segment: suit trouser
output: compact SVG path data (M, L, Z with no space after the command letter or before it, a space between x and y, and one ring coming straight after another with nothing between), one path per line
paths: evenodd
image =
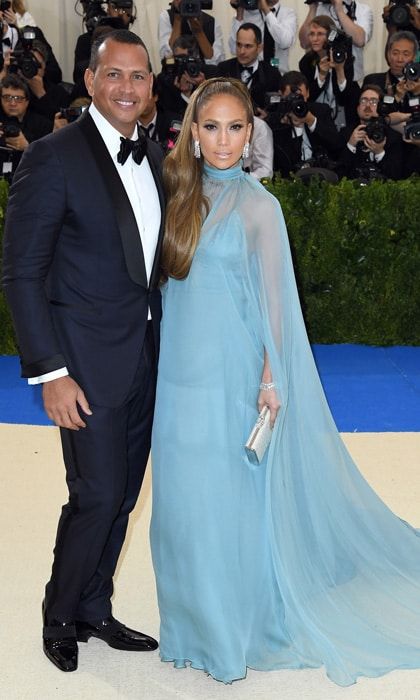
M93 621L107 618L111 613L112 580L127 529L129 514L137 501L149 455L156 382L156 361L152 329L149 323L137 370L129 393L123 405L113 408L91 405L92 416L82 415L88 427L75 431L61 429L62 446L70 501L63 507L58 526L51 579L46 587L45 605L47 622L56 619L62 621Z

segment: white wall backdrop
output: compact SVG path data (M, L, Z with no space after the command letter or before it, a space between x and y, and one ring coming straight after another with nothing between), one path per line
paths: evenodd
M77 37L83 30L81 19L75 12L75 0L26 0L27 7L43 30L63 70L64 79L71 81L74 48ZM160 71L157 40L157 24L160 11L168 7L168 0L136 0L138 18L132 28L142 37L149 49L155 71ZM385 0L362 0L373 8L374 16L374 34L365 51L365 73L385 70L384 49L387 33L381 17ZM224 32L226 53L229 58L227 43L233 11L228 0L214 0L213 14L216 14ZM306 15L308 6L301 0L285 0L285 4L296 9L300 24ZM290 55L290 66L295 69L303 52L297 39Z

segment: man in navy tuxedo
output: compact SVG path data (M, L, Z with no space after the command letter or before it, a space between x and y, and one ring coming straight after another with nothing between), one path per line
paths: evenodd
M31 383L43 383L43 398L47 415L60 427L69 496L59 521L51 579L45 588L43 644L47 657L64 672L77 669L78 642L96 636L115 648L135 651L156 650L157 642L147 635L128 628L111 616L112 579L126 532L129 514L137 500L149 453L154 400L160 317L159 256L163 231L163 194L160 176L161 148L138 132L137 119L152 91L152 77L148 53L141 39L127 30L119 30L100 38L94 46L85 79L93 103L78 121L34 143L25 152L11 188L5 232L4 265L4 287L13 314L21 357L22 375Z

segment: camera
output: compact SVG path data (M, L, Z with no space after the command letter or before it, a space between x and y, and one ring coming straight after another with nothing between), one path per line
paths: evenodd
M60 108L60 117L66 119L70 123L76 121L87 107L85 106L76 107Z
M348 55L351 55L352 47L352 39L343 32L337 29L332 29L328 34L325 47L328 52L332 51L332 55L334 63L344 63Z
M32 27L25 27L18 44L18 48L14 49L11 55L11 60L9 70L10 73L17 73L20 71L24 78L29 79L33 78L37 73L41 65L32 53L33 49L33 42L36 38L36 34Z
M402 73L404 80L416 81L420 80L420 62L408 62L404 67Z
M365 132L370 139L376 143L381 143L385 139L386 135L386 131L387 123L384 117L371 117L367 122Z
M11 0L1 0L0 3L0 11L6 11L10 9L12 4Z
M13 120L11 119L2 125L3 137L6 138L14 138L18 136L21 132L21 126L16 118Z
M420 113L414 113L406 123L404 127L404 137L408 139L420 140Z
M181 17L190 18L199 18L202 10L213 10L213 0L181 0L181 2L179 10Z
M238 0L237 7L241 7L246 10L248 11L252 11L260 9L259 8L259 0Z
M393 25L397 27L408 27L411 25L411 21L410 6L415 6L416 3L415 0L393 0L391 9L388 16L385 20L386 23Z
M87 32L91 34L96 27L100 19L101 18L106 16L106 12L104 10L102 6L102 0L80 0L83 8L83 20L86 27Z
M181 55L182 56L169 57L165 59L162 64L162 69L165 75L175 78L181 77L185 71L191 78L196 78L203 71L204 63L200 57Z
M292 93L284 97L275 92L271 92L265 94L265 107L266 111L277 114L280 119L288 114L292 114L297 117L303 119L308 114L309 108L303 97L300 93Z
M385 95L378 103L377 108L377 115L384 117L394 112L399 111L400 107L399 103L395 100L394 96L389 95Z

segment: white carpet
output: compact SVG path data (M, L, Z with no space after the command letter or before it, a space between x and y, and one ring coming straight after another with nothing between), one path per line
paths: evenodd
M1 494L0 527L2 533L0 553L2 592L0 602L0 698L6 700L113 700L117 698L147 700L343 700L420 700L420 671L397 671L377 679L360 679L356 685L345 689L337 687L327 679L323 670L285 671L262 673L250 671L246 680L226 686L193 669L177 670L159 661L158 652L139 654L112 650L98 640L91 639L88 644L80 644L78 672L62 674L44 657L41 646L41 604L44 586L50 571L55 530L61 504L66 501L64 477L58 434L56 428L0 425L0 484ZM346 434L344 438L360 468L373 487L395 512L415 525L420 526L420 433L385 434ZM116 580L114 603L114 614L127 624L158 637L158 616L148 540L151 498L150 474L148 474L139 503L133 516Z

